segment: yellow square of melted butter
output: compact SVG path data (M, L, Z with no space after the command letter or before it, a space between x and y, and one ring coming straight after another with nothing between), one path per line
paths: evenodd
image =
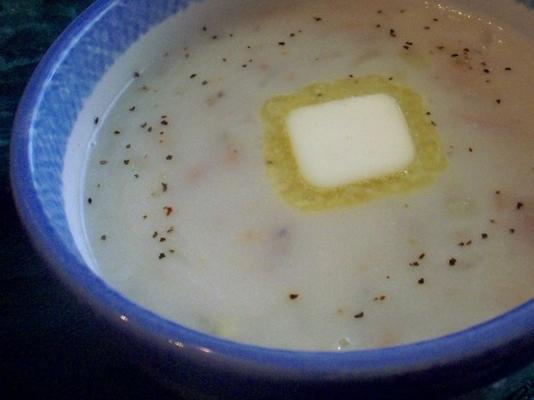
M429 118L421 97L410 89L392 82L390 78L373 75L312 84L290 94L277 96L267 100L262 110L262 115L265 126L264 150L267 173L275 191L290 205L306 211L319 211L337 207L354 205L369 201L380 196L402 193L430 184L447 165L447 160L434 125Z

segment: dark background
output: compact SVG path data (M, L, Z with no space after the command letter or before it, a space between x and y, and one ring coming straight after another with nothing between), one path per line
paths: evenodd
M17 399L29 396L45 399L166 399L175 398L162 387L143 374L124 356L112 340L109 327L95 316L89 308L75 299L49 271L43 261L37 256L19 222L9 189L8 154L10 131L15 110L26 83L39 60L51 43L72 19L90 4L91 0L0 0L0 399ZM534 365L501 383L461 398L465 400L474 399L534 400Z

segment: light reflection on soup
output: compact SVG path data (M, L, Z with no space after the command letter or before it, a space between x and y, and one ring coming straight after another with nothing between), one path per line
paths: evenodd
M212 18L213 24L197 22L211 9L202 2L194 4L175 20L190 25L190 36L180 38L178 45L135 80L104 120L89 159L85 187L87 232L105 280L131 299L168 318L197 329L239 341L273 347L327 350L388 346L438 336L481 322L529 299L534 295L534 130L534 93L527 82L534 82L534 45L514 31L448 9L417 1L240 1L230 18ZM273 189L265 170L261 109L266 100L314 83L375 74L389 77L421 95L439 134L449 165L432 184L408 193L382 197L362 205L310 214L288 206Z

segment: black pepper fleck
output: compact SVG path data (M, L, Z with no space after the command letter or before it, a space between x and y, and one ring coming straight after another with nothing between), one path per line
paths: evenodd
M418 284L419 284L421 285L425 283L425 279L423 278L421 278L418 280Z
M166 160L172 160L173 159L173 155L167 155L166 158Z
M454 258L450 258L449 260L449 264L450 266L454 266L456 264L457 260Z
M482 239L487 239L488 238L488 234L486 233L482 233L481 236Z
M521 202L517 202L516 207L517 210L519 210L523 208L524 204Z
M168 206L164 206L163 208L165 216L169 216L171 215L173 211L173 207Z
M166 254L164 253L160 253L158 257L159 260L160 258L160 260L166 257Z
M294 300L298 298L299 296L299 294L291 293L290 295L289 293L289 298L292 300Z
M359 319L364 317L364 312L360 312L354 315L355 320L356 319Z

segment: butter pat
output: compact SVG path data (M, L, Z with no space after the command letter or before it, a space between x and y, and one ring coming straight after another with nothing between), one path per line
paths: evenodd
M399 106L394 98L384 93L342 99L304 107L293 110L287 117L286 122L294 155L301 173L307 182L317 187L330 188L388 175L400 171L408 166L415 159L416 149L406 121Z

